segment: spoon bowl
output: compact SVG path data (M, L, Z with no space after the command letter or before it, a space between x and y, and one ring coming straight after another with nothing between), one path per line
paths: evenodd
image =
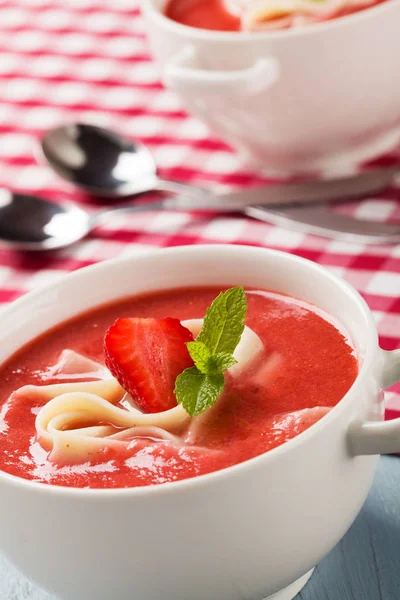
M157 187L156 166L150 152L144 145L137 141L132 141L114 132L99 127L82 124L69 124L53 129L46 133L42 140L41 147L44 158L59 175L82 189L100 196L115 197L123 197L146 192Z
M169 180L160 179L157 175L155 162L148 148L137 140L131 140L113 131L96 126L80 123L63 125L47 132L41 140L41 152L46 162L62 177L85 191L101 197L120 198L139 194L154 190L183 194L188 197L198 197L210 196L210 192L195 186Z
M62 248L71 245L86 236L93 227L90 215L85 212L75 205L68 203L56 203L34 196L14 193L4 189L0 189L0 239L16 249L27 250L50 250Z

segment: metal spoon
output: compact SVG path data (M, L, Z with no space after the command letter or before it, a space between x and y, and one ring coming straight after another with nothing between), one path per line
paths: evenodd
M170 180L161 179L157 176L155 163L149 150L139 140L130 140L115 132L95 126L84 124L69 124L48 131L41 140L41 149L45 160L60 176L82 189L95 195L113 198L121 198L153 190L171 192L189 197L205 206L212 206L217 196L220 203L225 197L227 210L238 209L251 205L278 205L318 203L345 198L358 198L368 193L374 193L386 188L395 175L400 172L400 166L372 169L356 175L334 179L309 181L300 183L278 184L236 191L225 194L217 194L200 187Z
M171 199L145 205L125 206L90 214L71 203L56 203L36 196L14 193L4 189L0 189L0 239L8 245L16 249L32 251L43 251L64 248L82 239L91 231L103 222L108 221L111 216L133 212L138 212L168 208Z
M130 196L154 190L195 196L211 195L207 191L192 185L174 181L161 179L157 176L155 163L149 150L139 140L132 141L110 130L86 124L70 124L48 131L42 139L41 148L45 160L59 175L86 191L98 196L114 198Z
M75 205L70 203L58 203L47 201L38 197L15 193L5 190L0 190L0 238L10 246L20 250L39 251L59 249L70 245L80 240L96 227L109 220L111 216L144 211L166 209L178 209L189 210L196 209L196 204L193 200L181 197L171 198L148 204L121 207L99 212L91 215ZM400 226L365 221L366 231L359 231L352 234L352 222L357 220L339 215L342 220L341 225L345 232L343 236L333 228L330 233L330 237L349 239L353 241L377 243L390 242L400 239ZM263 213L257 217L266 220L272 219L264 215L262 207L254 208L248 207L250 217L252 209ZM221 210L229 210L226 200L217 206ZM326 234L321 226L321 231L315 228L312 232ZM215 211L215 205L207 207ZM244 210L236 205L235 210ZM214 200L219 201L217 195Z
M98 195L110 197L123 197L153 190L173 192L195 203L180 207L185 209L240 210L254 218L287 227L325 236L360 242L378 243L398 239L398 226L370 222L335 214L324 207L312 208L291 206L274 210L279 205L294 205L326 202L339 199L354 199L380 192L390 184L394 176L400 172L400 166L371 169L356 175L337 179L265 186L222 194L216 194L195 186L158 178L154 161L148 149L138 141L131 141L116 133L96 126L80 124L70 124L51 130L43 137L41 147L44 158L57 173L84 190ZM166 208L165 204L152 207ZM267 210L266 205L274 207ZM169 208L180 208L175 205Z

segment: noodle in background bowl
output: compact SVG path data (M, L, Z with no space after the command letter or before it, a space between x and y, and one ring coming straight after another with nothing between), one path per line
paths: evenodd
M400 142L400 0L389 0L351 15L293 30L273 31L252 33L208 31L185 26L168 19L161 12L166 0L141 0L151 47L160 65L161 74L167 86L178 93L190 111L204 121L214 132L244 155L250 164L272 174L286 175L320 173L326 176L354 171L359 164L393 149Z
M144 256L110 261L72 273L51 286L29 294L12 304L3 314L0 360L4 361L20 347L49 328L88 309L132 294L185 286L238 285L274 289L312 302L338 319L352 336L360 359L360 374L344 399L319 422L284 445L244 463L190 480L134 489L81 489L60 487L24 480L0 471L0 551L30 579L62 600L133 600L159 600L163 598L178 600L242 600L260 600L279 591L274 600L291 600L306 582L314 566L334 547L356 517L369 491L377 463L377 454L400 451L400 419L384 423L382 389L400 379L400 352L384 352L378 346L376 327L366 303L348 284L311 262L285 253L248 247L204 245L155 251Z

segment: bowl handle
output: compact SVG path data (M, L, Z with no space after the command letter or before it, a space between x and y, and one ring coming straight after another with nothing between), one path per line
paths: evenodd
M374 421L366 422L356 421L351 424L348 431L351 454L356 455L389 454L400 452L400 418L391 420L375 422ZM384 365L383 374L382 387L386 388L400 381L400 349L393 351L381 351Z
M198 68L199 60L196 49L192 46L185 46L178 54L169 61L164 70L164 79L167 84L176 91L184 93L192 92L204 95L214 95L227 94L244 95L255 94L272 86L277 80L279 76L279 65L277 59L271 57L259 58L252 66L239 70L212 70Z

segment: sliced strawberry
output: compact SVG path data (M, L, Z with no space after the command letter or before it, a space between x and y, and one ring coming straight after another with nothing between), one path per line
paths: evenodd
M187 328L183 327L178 319L172 318L157 319L153 318L119 318L107 331L104 339L105 361L108 368L121 385L145 412L159 412L172 408L178 404L173 392L176 378L184 369L194 365L185 343L193 340L193 336Z

